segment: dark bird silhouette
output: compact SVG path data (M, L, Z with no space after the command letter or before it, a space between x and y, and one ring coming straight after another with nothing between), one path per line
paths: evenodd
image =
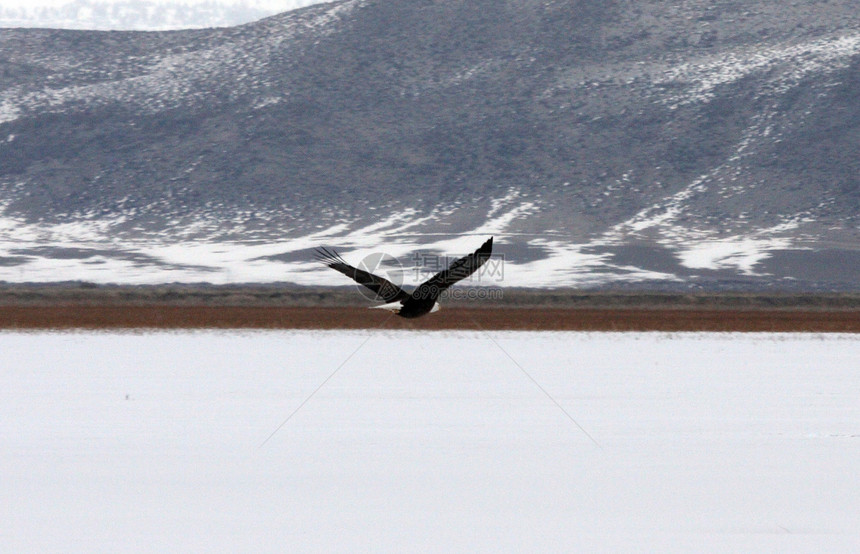
M477 251L453 261L448 268L438 273L420 285L411 293L407 292L387 279L350 265L343 260L334 250L323 248L316 249L317 259L325 265L340 272L373 291L385 304L374 307L387 309L404 318L415 318L440 309L437 301L441 293L452 285L472 274L491 257L493 241L491 236Z

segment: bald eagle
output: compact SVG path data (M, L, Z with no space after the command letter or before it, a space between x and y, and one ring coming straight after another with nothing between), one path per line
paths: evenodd
M349 265L334 250L323 248L316 248L316 258L323 264L340 272L373 291L385 304L375 307L389 310L403 318L415 318L440 309L437 300L442 292L455 283L467 277L473 273L490 258L492 251L493 239L491 236L483 245L474 252L456 260L445 270L438 273L420 285L410 294L387 279Z

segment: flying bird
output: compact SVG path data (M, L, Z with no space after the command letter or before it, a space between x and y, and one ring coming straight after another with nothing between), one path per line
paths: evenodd
M404 318L416 318L441 309L437 301L441 293L452 285L472 274L491 257L493 241L491 237L474 252L456 260L445 270L438 273L420 285L411 293L407 292L387 279L350 265L343 260L334 250L323 248L316 248L316 257L323 264L340 272L373 291L385 304L375 307L389 310Z

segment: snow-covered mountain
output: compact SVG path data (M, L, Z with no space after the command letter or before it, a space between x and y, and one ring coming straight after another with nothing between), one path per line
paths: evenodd
M19 5L0 5L0 28L8 27L96 30L161 30L224 27L244 24L279 13L319 3L323 0L108 0L71 0L47 5L29 1Z
M456 254L469 251L493 234L505 271L493 278L514 286L602 286L803 289L856 289L860 284L860 18L853 0L791 3L633 0L618 2L351 0L315 6L234 28L163 33L102 33L9 29L0 38L0 281L79 280L126 282L201 281L278 281L342 284L343 277L311 263L310 249L323 243L339 247L349 261L382 249L409 266L422 264L413 251Z

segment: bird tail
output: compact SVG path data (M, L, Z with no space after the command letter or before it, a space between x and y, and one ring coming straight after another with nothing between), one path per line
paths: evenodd
M400 311L403 306L402 302L398 301L395 302L374 306L371 307L371 309L384 309L392 312L396 314L400 312Z

